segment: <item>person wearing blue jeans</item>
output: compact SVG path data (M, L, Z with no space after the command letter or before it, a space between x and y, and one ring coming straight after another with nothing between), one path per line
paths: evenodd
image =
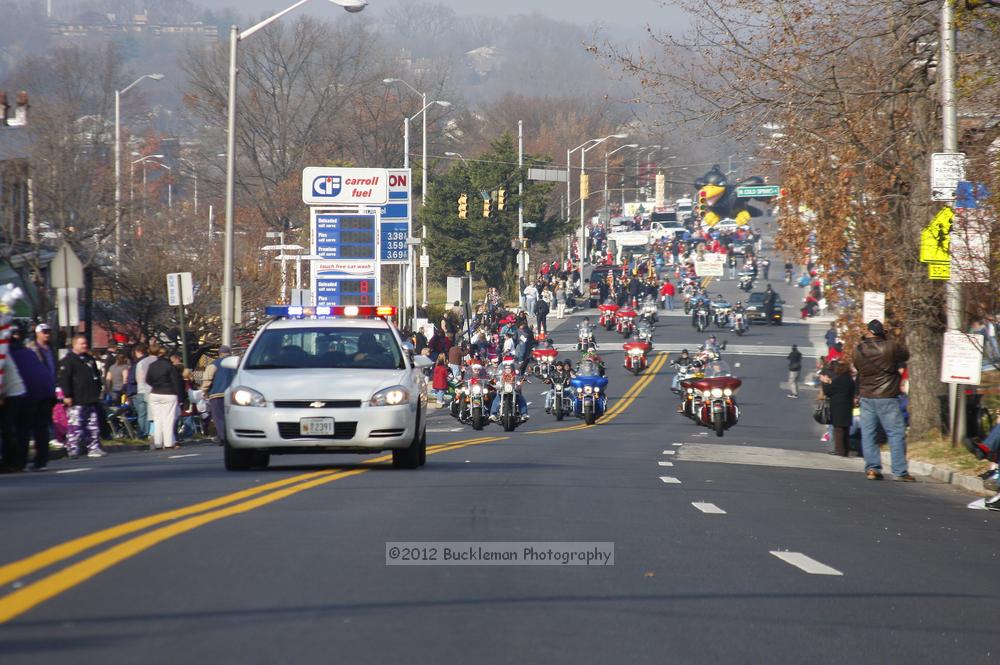
M906 456L905 427L899 399L900 394L901 372L910 354L899 342L887 339L882 323L876 319L868 323L864 337L855 350L854 363L858 371L858 384L860 396L860 419L862 435L862 450L865 461L865 476L871 480L882 480L881 452L876 439L877 428L880 423L887 435L891 454L891 468L895 481L911 482L915 480L908 472Z

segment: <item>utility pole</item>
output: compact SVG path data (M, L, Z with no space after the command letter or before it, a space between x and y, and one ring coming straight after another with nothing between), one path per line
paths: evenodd
M940 23L940 63L943 145L943 153L958 153L958 134L955 86L956 69L955 65L956 33L952 0L942 0ZM949 383L949 417L953 446L964 434L965 424L964 392L959 384ZM961 285L953 280L945 282L946 304L946 324L948 332L960 331L962 324L962 302Z
M518 165L519 171L518 192L519 196L518 205L518 241L520 245L520 249L517 256L518 260L518 292L520 292L520 285L523 280L525 273L525 252L523 240L524 236L523 199L523 121L518 120Z

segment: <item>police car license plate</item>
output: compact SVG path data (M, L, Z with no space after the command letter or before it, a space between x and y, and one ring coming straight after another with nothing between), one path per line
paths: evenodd
M334 418L325 417L323 418L304 418L300 419L300 434L303 436L314 436L333 435L335 432L335 422Z

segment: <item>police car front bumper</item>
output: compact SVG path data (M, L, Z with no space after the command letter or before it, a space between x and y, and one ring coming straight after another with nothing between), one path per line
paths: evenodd
M323 452L377 452L381 450L407 448L415 438L418 406L414 404L407 405L339 409L252 407L226 405L226 432L228 444L233 448L250 449L277 454L284 454ZM320 435L302 435L303 421L332 418L332 433Z

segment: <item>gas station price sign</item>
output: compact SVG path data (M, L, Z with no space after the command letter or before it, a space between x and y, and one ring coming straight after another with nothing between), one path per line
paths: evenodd
M320 213L315 215L315 253L324 259L335 260L374 260L376 256L376 248L378 237L376 216L367 214Z

